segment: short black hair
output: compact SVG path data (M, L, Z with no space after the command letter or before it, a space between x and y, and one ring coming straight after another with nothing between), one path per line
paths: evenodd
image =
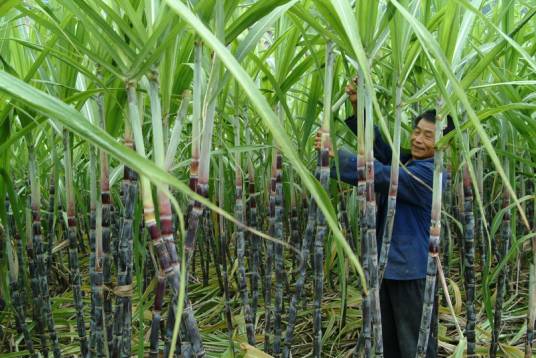
M422 113L414 119L414 128L417 126L421 119L423 119L427 121L435 124L436 122L436 111L435 109L431 109ZM447 115L447 125L443 131L443 135L445 135L454 130L454 125L452 117L449 115Z

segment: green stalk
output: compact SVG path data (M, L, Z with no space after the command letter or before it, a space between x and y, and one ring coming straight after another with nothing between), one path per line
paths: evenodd
M84 321L83 306L81 284L78 253L77 249L78 245L76 235L76 220L75 205L72 169L72 160L70 134L67 130L64 130L65 169L65 181L67 201L68 234L69 244L69 265L71 273L70 278L73 293L77 319L77 326L80 343L80 352L82 357L85 358L89 356L88 344L86 336Z
M533 348L535 335L536 315L536 266L532 263L530 264L529 283L529 296L527 320L527 329L525 345L525 358L529 358L533 356Z
M434 165L433 184L432 201L431 220L429 244L429 251L427 265L427 271L422 313L421 318L416 356L420 358L425 358L428 344L429 332L432 316L437 268L436 258L439 254L440 246L441 224L442 188L443 162L443 149L437 148L434 155ZM442 116L437 115L436 120L435 143L438 143L442 136L443 132L444 122ZM439 104L438 108L442 108Z

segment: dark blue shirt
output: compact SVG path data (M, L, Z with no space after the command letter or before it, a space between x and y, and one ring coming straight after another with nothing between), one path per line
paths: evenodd
M395 280L405 280L422 279L426 277L428 251L429 233L431 218L432 196L434 161L433 157L421 160L411 160L411 155L406 152L401 152L401 163L405 163L406 170L400 166L395 218L390 248L384 278ZM374 155L375 187L377 207L377 231L378 249L380 246L386 220L388 192L389 192L392 150L389 145L383 141L379 129L375 127ZM342 181L357 186L357 155L347 150L340 150L338 154L340 177ZM336 178L336 170L332 168L331 176Z

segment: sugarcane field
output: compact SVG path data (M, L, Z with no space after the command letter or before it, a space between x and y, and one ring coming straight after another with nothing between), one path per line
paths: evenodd
M0 358L97 357L193 357L258 358L320 357L391 358L482 357L536 358L536 0L1 0L0 5Z

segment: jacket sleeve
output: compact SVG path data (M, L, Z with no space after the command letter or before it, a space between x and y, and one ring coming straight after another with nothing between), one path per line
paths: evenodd
M397 198L418 206L428 207L431 205L433 178L433 163L425 162L421 162L406 168L400 168ZM357 185L357 155L347 150L339 150L338 153L340 177L343 182L353 185ZM375 182L375 191L381 193L388 193L389 190L391 166L382 163L378 160L374 160ZM337 178L336 168L332 166L331 171L331 178Z

